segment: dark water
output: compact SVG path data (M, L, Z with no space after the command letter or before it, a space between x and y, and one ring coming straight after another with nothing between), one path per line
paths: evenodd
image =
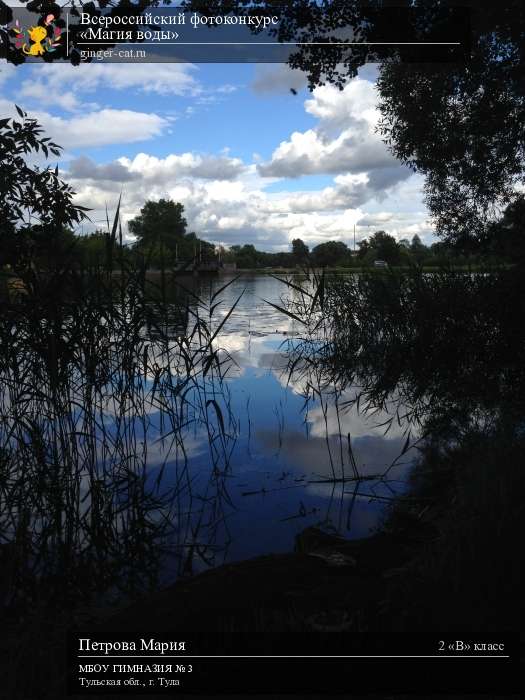
M351 538L366 537L380 525L386 508L405 488L410 467L417 458L418 431L403 418L403 402L394 395L373 412L354 402L361 389L346 383L340 386L312 367L293 360L306 327L271 305L286 306L299 292L268 275L245 275L239 278L187 279L160 304L130 287L118 302L96 290L93 295L51 288L51 297L22 298L7 306L0 320L0 557L8 573L1 581L0 594L5 602L55 590L58 597L100 594L105 599L109 590L119 596L222 564L264 554L293 551L295 536L310 525Z
M184 548L186 570L198 571L206 567L259 555L293 550L295 535L308 526L317 526L350 537L367 537L379 524L386 505L403 490L407 473L418 452L411 448L399 459L406 441L407 423L394 421L385 435L385 424L394 414L384 410L371 415L344 404L357 393L353 386L338 394L333 385L319 386L314 375L289 375L289 351L303 331L301 325L266 302L281 305L291 291L276 279L262 275L244 276L231 284L220 296L222 305L215 323L219 323L242 293L242 297L214 343L225 359L226 379L218 402L227 423L225 445L218 451L211 447L207 426L192 426L183 436L188 461L184 465L192 484L180 496L188 517L181 517L178 545L194 545ZM158 472L160 464L165 463L163 474L164 483L173 483L183 467L170 440L160 441L160 414L153 412L146 438L150 444L148 466L152 476ZM194 290L201 299L207 299L228 280L218 278L199 282ZM370 477L355 483L355 467L360 477ZM214 467L221 475L213 478ZM212 422L216 412L210 409Z
M296 535L311 525L348 538L364 538L382 525L388 507L405 492L416 461L450 485L457 464L474 463L462 497L486 484L483 506L472 504L473 512L490 509L493 498L486 457L491 450L496 471L500 453L520 454L523 422L523 278L515 273L475 276L462 274L345 276L328 288L320 317L329 324L317 334L305 322L299 307L304 297L297 288L265 275L183 280L184 287L143 289L130 272L126 285L99 290L99 277L88 290L68 278L63 289L57 279L41 293L5 304L0 317L0 565L0 598L5 606L50 597L77 605L80 598L114 600L220 565L259 555L292 551ZM449 450L458 452L446 477L440 477ZM294 276L293 285L315 284ZM501 474L520 472L503 464Z

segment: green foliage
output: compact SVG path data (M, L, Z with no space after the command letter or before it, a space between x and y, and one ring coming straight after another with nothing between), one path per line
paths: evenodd
M221 260L235 263L239 269L285 268L291 269L306 264L316 267L339 268L360 268L372 266L376 260L382 260L392 267L422 267L477 266L498 265L515 262L518 258L516 243L521 229L519 224L520 210L518 205L510 209L498 227L501 246L486 245L467 255L450 242L440 241L427 247L416 233L411 240L403 239L398 242L393 236L383 231L377 231L369 237L358 242L358 252L355 256L345 243L340 241L328 241L317 246L303 258L300 251L308 250L307 246L299 239L292 240L292 252L271 253L257 250L253 244L235 245L221 252ZM487 239L493 241L496 234L491 232Z
M230 250L235 257L235 261L238 268L256 268L260 266L260 258L258 257L258 253L252 244L246 244L242 246L237 245L232 246Z
M470 60L442 64L405 61L406 51L377 50L377 61L380 65L379 90L381 115L380 132L396 157L426 176L427 201L438 231L449 240L460 243L467 251L472 251L472 241L482 237L486 224L498 218L502 209L517 197L516 184L525 182L525 144L522 125L525 121L525 92L523 88L523 7L517 0L487 6L466 2L471 20ZM329 35L339 26L360 27L360 38L370 42L384 27L386 12L372 14L375 3L339 2L325 2L319 7L289 6L281 38L289 38L301 32L303 42L310 41L320 30ZM367 46L348 52L343 48L314 53L304 45L291 59L291 65L307 72L311 89L320 84L331 83L341 88L370 57ZM419 10L419 27L410 27L411 31L421 32L423 39L446 22L447 4L434 0L413 3ZM401 36L407 31L399 14L397 35ZM396 27L394 23L390 28L390 34L396 35ZM362 24L367 17L372 21Z
M414 260L419 264L423 263L429 252L427 247L422 243L420 238L416 233L412 239L410 246L410 253Z
M58 166L52 170L49 166L42 169L29 163L31 158L41 153L47 158L50 154L60 156L60 147L47 137L42 136L43 130L36 120L28 117L24 111L17 107L20 121L8 118L0 120L0 263L16 264L20 268L30 265L36 244L37 252L52 255L54 250L63 250L67 236L66 230L86 217L86 208L73 204L74 191L59 178Z
M259 269L276 267L285 268L293 268L296 264L296 260L291 252L281 252L273 253L257 250L253 244L245 244L243 245L235 245L231 246L226 257L224 259L230 262L235 262L238 269Z
M292 240L292 255L296 264L299 265L304 264L308 261L309 255L309 248L301 239L297 238L297 239Z
M515 262L522 263L525 259L525 197L522 193L507 207L502 217L499 221L493 223L487 227L482 244L482 250L486 253L491 254L499 258L507 259Z
M159 268L172 266L182 262L189 262L194 260L207 261L215 257L215 246L198 238L194 233L186 233L187 222L183 215L184 211L184 206L169 199L161 199L157 201L148 200L142 208L139 215L128 222L130 232L137 237L137 241L133 247L138 256L143 258L149 266Z
M83 268L102 268L107 265L108 243L108 236L107 232L97 230L89 234L75 237L74 264ZM133 263L133 256L131 250L127 247L115 242L113 254L115 261L126 262L128 265Z
M320 244L313 249L313 257L315 264L322 267L327 266L343 266L349 262L350 252L346 244L339 241L328 241L328 242Z
M474 252L479 241L487 237L487 225L497 220L505 207L519 198L519 185L525 184L525 140L523 134L525 119L525 94L523 72L524 23L523 4L520 0L483 4L467 0L457 16L453 14L456 3L445 3L440 0L419 0L409 3L363 3L358 0L326 0L322 2L293 2L278 8L281 21L275 37L280 41L302 42L290 58L289 65L306 73L310 90L327 83L342 89L364 64L372 61L380 65L378 85L381 116L379 130L395 157L426 176L426 199L438 233L468 253ZM435 42L435 36L461 39L462 18L468 18L468 54L464 60L445 60L452 48L437 52L446 62L423 60L415 47L377 45L387 36L406 37L408 41ZM352 29L363 44L349 48L335 42L326 49L312 51L309 42L317 41L320 36L334 38L343 26ZM221 13L231 10L231 0L215 0L214 12ZM198 10L202 0L189 0L184 4ZM260 3L270 11L276 6L273 0ZM250 12L247 2L243 2L239 11Z
M129 231L137 237L137 248L146 250L153 245L164 247L167 251L174 252L176 246L186 234L187 222L183 216L184 206L169 199L161 199L157 202L148 200L142 208L138 216L128 222Z
M472 39L471 60L464 63L442 65L410 66L396 61L384 62L378 83L382 118L380 130L395 156L426 176L427 203L435 219L438 231L468 249L472 239L481 238L486 223L499 217L500 210L517 196L515 185L525 181L525 145L522 126L525 120L525 94L523 88L522 60L523 24L521 3L511 2L487 7L471 5Z
M370 238L368 244L370 249L374 250L375 259L384 261L391 265L395 265L399 263L400 259L400 252L398 244L395 238L384 231L376 231Z

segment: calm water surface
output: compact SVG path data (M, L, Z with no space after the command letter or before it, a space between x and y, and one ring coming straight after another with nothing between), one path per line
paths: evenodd
M209 426L192 426L184 436L184 460L171 439L162 437L165 426L160 426L160 415L152 412L146 436L148 443L148 466L152 479L162 473L163 484L176 484L180 490L176 540L171 543L181 557L176 565L168 567L167 577L181 570L191 572L257 555L293 551L295 535L309 526L317 526L351 538L366 537L378 526L386 505L395 494L401 493L416 451L410 450L389 470L387 479L371 478L359 482L347 481L354 473L348 446L348 435L359 476L381 475L403 453L407 426L394 421L385 435L385 421L393 416L383 411L370 416L343 405L356 391L349 388L336 398L332 386L316 387L314 377L289 375L287 350L302 331L301 325L269 305L267 301L280 305L291 293L284 284L269 276L245 275L236 280L220 295L221 305L217 310L216 325L242 295L215 342L227 369L223 392L215 397L225 427L221 439L212 425L211 443ZM197 282L196 294L204 300L229 280L222 277ZM217 427L218 419L214 404L207 405L208 412Z

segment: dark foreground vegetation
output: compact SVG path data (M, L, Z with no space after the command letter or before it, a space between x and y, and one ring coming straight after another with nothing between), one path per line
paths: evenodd
M229 404L223 376L229 361L213 345L222 324L213 322L213 303L164 302L161 289L152 301L146 281L128 270L125 290L110 277L87 278L94 286L75 287L75 275L67 276L69 304L52 295L55 285L12 302L2 311L1 480L3 633L4 682L12 697L56 697L64 693L66 631L90 628L95 634L124 639L140 628L160 637L176 629L203 653L266 652L269 646L324 636L344 647L360 639L393 633L449 635L455 630L483 636L514 631L522 613L519 584L523 553L518 534L522 527L525 338L523 328L525 290L522 276L512 270L487 275L457 273L364 275L328 281L321 275L301 285L289 281L293 297L281 310L302 325L301 337L286 344L288 378L305 386L305 402L329 390L342 413L354 404L367 415L385 409L392 418L385 426L402 425L407 438L399 459L418 451L419 459L406 496L394 499L381 527L367 540L348 541L321 529L309 528L296 538L296 551L225 566L161 589L159 574L167 556L179 562L181 575L198 530L185 535L180 526L181 500L192 488L184 450L188 426L207 426L214 469L205 503L196 503L197 522L221 517L220 500L228 497ZM164 489L162 477L147 479L145 447L136 423L146 426L151 408L161 412L165 436L176 443L175 487ZM351 503L364 476L334 459L334 480L343 480ZM351 453L351 436L339 435L344 449ZM106 428L108 406L116 421ZM50 664L57 673L49 680Z
M396 422L407 425L407 451L412 443L422 456L412 476L411 499L397 501L385 523L385 533L411 532L419 541L411 551L407 562L390 576L383 602L368 621L374 626L380 618L383 629L449 629L456 626L480 631L491 628L512 629L524 613L517 596L523 554L519 552L516 536L522 516L520 501L523 490L523 438L525 337L521 325L525 316L523 275L517 270L486 275L445 272L431 275L390 273L379 277L352 277L328 284L320 277L314 295L305 294L291 311L307 321L306 341L291 349L291 367L316 378L316 382L332 384L338 392L349 386L358 387L354 400L366 411L388 408L393 416L386 429ZM414 444L411 435L415 433L420 436Z

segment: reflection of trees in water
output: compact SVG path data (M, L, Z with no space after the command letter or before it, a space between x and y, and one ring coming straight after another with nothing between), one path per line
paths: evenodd
M409 497L398 499L385 523L388 532L404 532L423 538L424 546L412 546L411 560L392 577L379 617L378 627L394 625L396 630L449 629L455 624L471 630L514 629L523 555L516 539L523 525L524 376L525 336L523 327L525 290L521 269L485 275L443 273L431 276L416 272L406 275L386 274L348 277L327 285L317 278L317 298L308 293L288 311L304 320L303 340L290 344L290 378L299 378L310 396L318 385L330 387L335 395L349 387L358 387L349 404L370 414L391 407L391 417L385 427L403 422L408 435L417 428L423 437L420 458L412 474Z
M385 430L406 435L399 454L383 472L385 481L405 459L406 452L415 445L425 453L432 446L442 451L469 439L475 434L517 436L523 421L523 386L525 359L523 281L518 271L491 274L439 273L430 275L415 271L409 274L394 273L346 276L332 279L329 284L323 276L314 277L314 286L305 286L302 295L296 295L285 311L303 321L302 338L288 343L288 380L301 390L305 398L305 410L314 401L320 405L326 423L326 434L333 479L352 480L351 436L335 424L349 410L376 420ZM327 421L330 409L332 413L330 428Z
M211 307L196 299L189 305L185 294L172 303L154 298L132 283L124 292L113 282L121 298L101 293L100 286L83 287L82 294L32 295L5 307L0 320L0 516L3 604L8 605L30 599L79 600L92 594L130 593L155 585L165 556L175 557L179 570L190 571L193 556L201 556L208 564L217 553L217 531L224 526L225 480L237 430L222 379L227 358L213 347L217 327ZM192 435L205 433L209 446L209 480L196 491L187 466Z
M525 351L522 322L523 314L523 282L518 270L489 274L443 273L427 274L418 271L408 274L390 273L336 277L330 284L318 277L316 291L306 291L288 310L304 320L302 338L290 346L290 377L301 383L313 396L316 387L331 387L340 393L351 387L353 395L343 405L354 405L366 413L385 411L391 414L390 423L404 423L407 427L439 422L471 420L475 414L495 415L522 407L523 368Z
M233 415L227 384L223 381L229 359L220 348L220 332L228 314L213 315L218 296L205 303L190 291L154 298L131 285L116 303L90 290L58 304L34 295L6 307L1 317L0 390L0 526L3 538L0 553L3 565L2 594L5 603L20 601L22 593L78 599L95 593L130 593L156 584L167 562L181 573L220 563L229 540L228 513L232 506L226 487L230 461L239 431L238 417ZM288 343L289 382L305 396L305 411L317 411L318 431L314 439L327 466L319 475L291 486L321 491L327 509L314 517L342 532L349 529L356 503L363 499L389 503L400 494L407 452L421 436L439 448L464 441L477 430L489 436L505 423L517 430L522 420L523 352L523 282L512 272L499 275L378 275L338 278L329 285L320 280L303 294L294 288L289 310L303 329L302 338ZM400 452L392 463L363 467L346 412L364 413L385 426ZM208 444L209 469L198 481L187 465L203 444ZM273 439L298 453L288 435L276 433Z

